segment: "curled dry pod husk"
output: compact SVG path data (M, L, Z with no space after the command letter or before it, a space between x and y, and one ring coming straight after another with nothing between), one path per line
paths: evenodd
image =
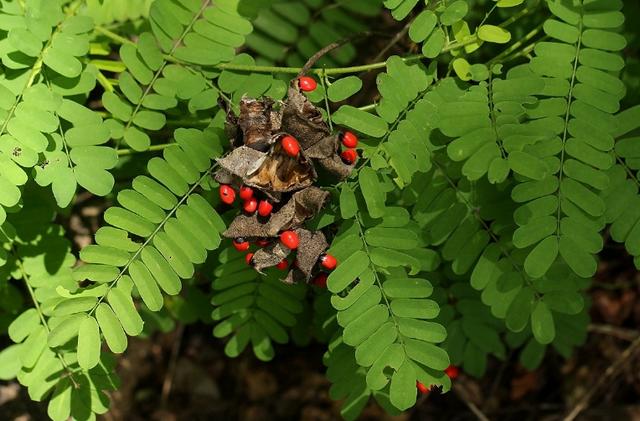
M284 282L291 283L302 281L309 282L313 275L313 271L319 258L329 246L324 235L321 231L311 231L301 228L296 231L300 240L296 255L296 263L285 277Z
M274 101L269 98L257 99L247 98L243 97L240 102L240 114L238 118L238 125L242 132L244 145L260 151L267 151L273 140L273 134L280 131L281 119L280 112L273 110Z
M279 242L274 242L268 246L256 251L252 259L252 265L258 272L262 272L266 268L275 266L283 260L290 254L291 250L286 247Z

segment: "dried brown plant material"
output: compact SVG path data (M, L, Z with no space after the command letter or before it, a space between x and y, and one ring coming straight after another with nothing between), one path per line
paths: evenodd
M273 152L266 157L257 170L249 174L245 178L245 184L276 192L287 192L300 190L312 185L317 177L314 167L310 162L303 158L296 159L285 154L279 144L274 147Z
M259 272L266 268L275 266L287 257L291 251L291 250L286 247L279 242L274 242L268 246L256 251L251 261L254 268Z
M276 212L275 211L267 221L255 214L251 216L240 215L234 219L228 228L223 234L226 238L267 238L276 237L281 231L296 228L300 226L307 220L316 215L320 210L328 197L329 193L317 187L308 187L310 188L294 193L287 203Z
M240 114L238 118L238 125L242 131L244 144L249 147L261 151L267 151L273 140L272 134L280 130L280 119L279 112L273 110L274 101L269 98L257 99L247 98L243 98L240 102Z
M306 150L324 138L330 135L329 127L324 120L319 109L312 104L296 85L295 80L293 80L290 85L288 92L288 96L282 107L282 125L281 130L295 137L299 142L302 149Z
M301 228L296 231L300 240L296 255L296 268L304 275L304 279L307 283L311 279L313 270L319 258L329 246L324 235L321 231L311 231Z

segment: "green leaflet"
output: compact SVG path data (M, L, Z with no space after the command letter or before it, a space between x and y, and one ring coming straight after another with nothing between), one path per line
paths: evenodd
M101 345L100 334L98 324L93 317L87 317L79 324L78 335L78 362L81 368L88 370L96 366L99 362Z
M553 316L547 305L544 302L540 301L535 304L534 309L531 314L531 323L534 336L539 343L546 344L552 342L555 336L555 326Z

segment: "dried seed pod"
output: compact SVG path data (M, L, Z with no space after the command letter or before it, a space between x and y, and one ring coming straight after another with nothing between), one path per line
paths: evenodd
M280 129L279 124L279 118L272 116L274 112L272 109L273 104L273 100L266 98L260 100L248 98L242 98L240 102L240 114L238 118L238 125L242 131L244 145L263 152L267 150L272 142L272 134ZM274 123L277 125L275 128Z
M253 266L258 272L262 272L264 269L275 266L287 258L291 251L290 249L277 242L275 242L266 247L256 251L253 257Z

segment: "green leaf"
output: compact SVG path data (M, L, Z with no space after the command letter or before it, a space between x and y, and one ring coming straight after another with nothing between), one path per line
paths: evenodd
M555 337L555 324L553 318L553 316L546 303L542 301L538 301L535 305L533 312L531 314L531 322L533 335L538 342L542 344L548 344L552 342Z
M96 245L87 245L80 252L80 257L84 262L104 264L114 266L124 266L129 260L129 254L125 251L116 249L111 247L107 247Z
M349 76L337 80L330 85L327 90L327 94L330 101L335 102L339 102L344 100L350 97L359 91L362 87L362 83L361 79L355 76Z
M454 70L457 76L463 81L467 81L471 79L470 65L466 59L462 58L456 58L452 64Z
M430 296L433 291L433 287L430 282L425 279L413 278L391 278L384 281L383 288L386 296L390 298L425 298Z
M412 250L417 246L418 242L417 236L413 231L400 228L392 228L374 227L365 231L365 239L368 245L385 247L400 250Z
M514 7L519 5L521 4L526 0L499 0L497 3L497 7L502 8Z
M362 251L357 251L340 264L328 277L327 284L328 289L333 293L338 293L344 290L349 285L367 269L369 265L369 259L366 253Z
M558 238L555 236L549 236L536 245L531 251L525 260L524 265L525 272L534 279L540 278L545 275L555 260L558 254L559 246Z
M67 299L58 304L55 308L53 314L57 316L64 316L82 312L90 310L96 304L97 300L95 297L81 297L77 298Z
M22 362L20 356L22 352L22 344L17 344L15 345L9 345L0 352L0 380L6 381L15 378L22 367Z
M433 11L429 10L424 10L417 16L411 25L409 29L409 36L413 42L419 43L425 40L437 25L437 16Z
M65 344L78 335L79 326L83 321L86 316L83 312L82 314L75 314L67 317L51 330L47 339L49 347L55 348Z
M68 78L74 78L80 75L82 71L82 65L80 61L61 48L51 47L46 49L43 56L43 62L50 68L56 72Z
M350 219L354 217L358 211L358 207L355 195L352 188L347 184L343 184L341 188L340 199L339 197L341 217L344 219Z
M498 26L484 24L478 30L478 37L482 40L489 42L502 44L507 43L511 40L511 35L509 31L505 29Z
M143 322L138 313L130 296L120 289L116 287L110 291L107 297L108 301L126 333L132 336L136 336L142 332L143 328Z
M366 166L359 172L359 180L361 191L367 205L368 211L371 217L376 218L382 217L385 212L385 194L379 181L377 173L371 168Z
M143 263L138 260L131 262L129 269L129 273L143 301L151 311L159 311L163 305L163 297L157 284L149 271Z
M463 19L466 15L468 11L468 3L464 0L457 0L450 4L440 16L440 20L443 25L449 26Z
M412 359L430 368L437 370L445 370L450 364L449 357L445 350L435 345L414 339L406 339L405 344L407 355Z
M95 311L96 318L109 349L113 352L118 354L124 352L127 347L127 338L121 324L113 311L109 305L105 303L101 303Z
M561 235L559 243L559 250L560 254L572 270L579 276L584 278L588 278L594 275L597 269L597 263L594 257L589 253L583 249L581 245L572 238L566 235Z
M63 378L58 383L49 402L47 413L50 418L54 421L64 421L69 418L71 409L71 404L72 384L68 378Z
M416 388L416 376L414 368L410 361L405 360L398 370L392 375L390 389L390 400L393 405L400 410L406 410L413 406L416 402L417 391Z
M78 333L78 346L77 350L78 354L78 362L81 368L85 370L89 370L97 365L100 359L100 351L101 345L100 334L98 324L93 317L85 317L85 319L80 323Z
M78 184L98 196L105 196L111 192L113 188L115 180L112 174L105 170L85 165L79 165L74 168L74 173L76 177Z
M508 308L505 322L510 331L516 332L520 332L527 326L535 300L534 291L528 287L523 287L518 293Z
M574 291L552 291L544 294L543 300L548 306L552 310L560 313L572 315L578 314L584 309L584 299L582 295Z
M388 127L386 122L379 117L349 105L343 105L331 116L334 123L348 127L367 135L378 138L384 136Z
M32 308L27 310L14 319L8 328L8 334L11 340L16 343L20 343L30 335L41 323L38 313L35 309Z

